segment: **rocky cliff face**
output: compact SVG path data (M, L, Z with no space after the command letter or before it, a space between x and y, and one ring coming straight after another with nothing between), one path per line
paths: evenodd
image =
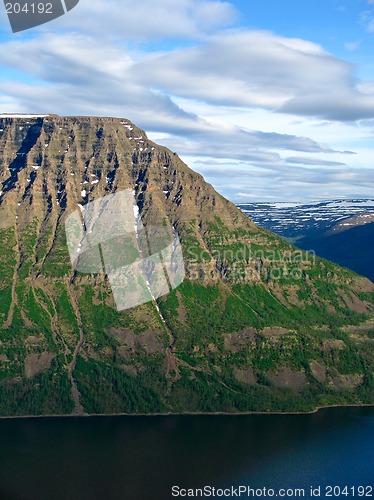
M258 227L180 160L177 155L149 140L144 132L129 121L110 118L48 116L40 117L0 117L0 267L0 414L122 413L190 411L230 411L303 410L324 404L372 402L373 391L372 320L374 287L371 282L310 254L300 252L280 238ZM65 220L77 207L126 189L133 191L143 223L149 226L170 224L181 238L187 276L183 284L167 296L127 311L117 312L106 274L81 274L72 268L66 243Z

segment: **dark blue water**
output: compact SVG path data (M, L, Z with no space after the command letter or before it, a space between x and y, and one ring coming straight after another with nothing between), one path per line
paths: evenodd
M45 500L73 499L82 500L89 499L164 500L172 497L172 486L183 488L246 486L257 488L305 488L305 497L309 497L310 486L322 486L321 498L325 498L325 485L355 487L372 485L374 481L374 408L337 408L322 411L312 415L191 416L165 417L121 417L22 419L0 421L0 500L32 499Z

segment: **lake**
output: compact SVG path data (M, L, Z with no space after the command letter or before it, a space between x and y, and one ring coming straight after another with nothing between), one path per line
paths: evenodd
M326 409L310 415L185 416L54 418L0 420L0 500L114 499L137 500L164 500L172 497L172 485L181 488L200 488L207 486L222 488L245 486L256 488L284 489L305 488L305 497L310 497L310 487L322 487L321 498L325 497L324 489L327 485L354 488L372 485L374 481L374 408L338 408Z

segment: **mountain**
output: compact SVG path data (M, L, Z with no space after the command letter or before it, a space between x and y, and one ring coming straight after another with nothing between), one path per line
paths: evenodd
M374 223L369 221L374 219L374 214L366 214L359 217L352 217L332 227L329 231L312 236L307 236L297 241L297 245L305 249L309 249L313 248L317 254L337 263L342 266L348 267L358 273L365 276L374 282Z
M189 169L176 154L148 139L145 133L128 120L110 118L41 116L1 116L0 121L0 237L0 415L152 413L187 412L304 411L325 405L373 403L373 331L374 285L369 280L296 248L282 238L258 226L205 182L202 176ZM131 190L135 199L134 213L140 216L145 229L151 233L153 227L172 227L182 245L186 277L181 285L158 298L129 309L117 311L107 268L84 273L72 267L66 235L66 222L79 210L87 210L106 197ZM129 257L126 252L117 247L117 258ZM150 277L155 268L145 270Z
M374 200L366 199L358 199L354 200L335 200L304 205L283 203L269 204L252 203L239 205L239 208L261 226L287 238L299 247L305 250L313 250L320 256L374 280L374 224Z
M326 232L337 224L346 219L357 217L364 217L369 213L374 213L374 199L341 199L303 204L295 202L261 203L252 203L238 204L237 206L257 224L267 229L287 238L295 238L298 240L303 237Z

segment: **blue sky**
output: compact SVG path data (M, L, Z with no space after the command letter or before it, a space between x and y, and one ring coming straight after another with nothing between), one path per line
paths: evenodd
M126 117L148 132L149 137L175 150L194 170L199 171L224 195L234 202L257 201L296 201L354 197L373 197L374 113L374 0L316 0L309 2L298 0L231 0L144 0L137 2L126 0L82 0L69 14L38 28L13 35L4 10L0 7L0 109L4 112L28 112L99 115Z

